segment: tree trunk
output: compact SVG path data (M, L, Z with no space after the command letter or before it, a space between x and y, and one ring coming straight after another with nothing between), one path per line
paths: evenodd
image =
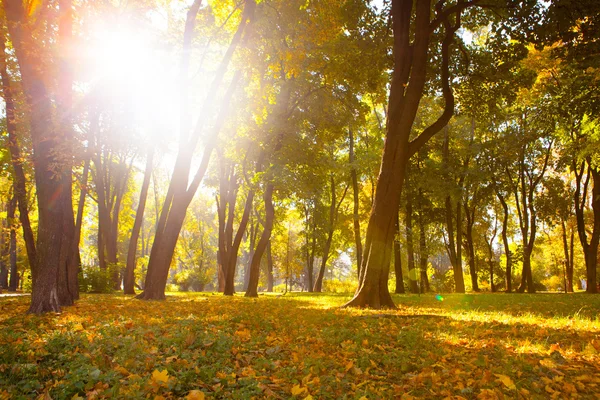
M317 278L314 285L314 292L322 292L322 284L326 267L330 254L330 250L335 226L336 208L336 192L335 181L333 173L330 178L331 201L330 208L327 235L320 267Z
M38 203L38 229L35 277L29 312L38 314L51 311L60 312L58 272L61 267L61 250L63 246L65 227L65 208L61 206L56 207L56 198L66 191L63 175L69 171L60 171L56 174L56 166L64 166L58 158L64 137L54 124L52 97L44 83L49 80L42 74L48 72L42 57L43 50L30 32L30 27L25 17L22 0L7 0L3 2L9 31L19 65L27 107L36 111L30 113L30 129L34 153L33 157ZM61 281L61 286L67 283Z
M273 265L272 248L271 241L269 241L267 247L267 291L269 292L273 292L274 280L273 269Z
M426 227L424 223L422 214L423 212L422 206L422 202L420 202L420 207L418 220L419 224L419 264L421 288L421 293L430 292L430 287L427 273L428 261L428 255L426 239ZM419 194L419 198L421 199L423 195Z
M14 174L14 187L15 195L18 201L19 219L22 227L24 240L28 259L32 274L32 278L34 281L36 270L35 265L36 261L35 240L29 217L29 210L26 185L26 179L23 167L23 158L17 137L17 124L15 112L15 106L14 93L11 87L8 73L6 60L5 37L0 32L0 76L2 83L2 94L5 102L6 122L6 127L8 135L8 148L10 152L12 165Z
M17 245L15 217L15 210L17 206L17 198L15 194L11 200L8 204L7 220L9 223L9 256L10 276L10 280L8 283L8 292L16 292L18 285L17 256Z
M405 222L406 230L406 236L407 250L409 279L410 283L409 285L411 293L415 294L419 293L418 279L420 275L417 273L416 264L415 266L414 247L413 214L412 200L407 197Z
M6 205L7 218L3 220L0 226L0 291L8 288L8 281L9 267L6 265L9 258L10 248L10 234L6 234L12 231L12 217L10 217L12 206L12 199L9 199Z
M454 217L452 203L452 199L449 194L445 200L445 220L447 233L448 237L447 250L453 270L454 284L456 293L465 293L465 287L462 266L462 202L460 198L457 202L456 215L456 240L455 238L454 223L453 221ZM445 172L449 169L449 130L446 125L444 132L443 155L443 163ZM464 174L459 179L459 188L461 199L462 195L464 182ZM450 179L450 175L446 172L446 179Z
M360 229L359 202L359 192L357 170L355 165L354 148L354 138L352 130L349 128L349 162L351 166L351 180L353 191L353 229L356 249L357 269L358 277L362 276L360 271L362 259L362 242Z
M253 206L253 201L255 194L255 189L250 187L247 197L242 217L235 237L230 249L230 254L226 265L224 293L226 295L233 295L235 290L235 275L239 249L244 233L245 233ZM252 226L250 230L250 235L252 235ZM272 273L271 275L271 285L272 283ZM270 243L269 247L268 251L270 251Z
M396 281L395 284L395 293L400 294L404 294L405 290L403 276L401 261L400 240L400 233L399 214L397 214L395 224L395 237L393 247L394 245L394 264Z
M260 271L260 265L262 256L270 240L274 219L274 208L272 199L274 188L273 182L267 183L263 197L265 205L265 221L264 228L253 255L250 268L248 288L245 294L246 297L258 297L258 286Z
M498 191L495 192L502 206L503 210L503 220L501 236L503 241L504 251L506 259L506 292L512 292L512 254L510 250L508 236L508 230L509 214L508 205L503 195Z
M134 223L128 247L127 262L124 277L124 294L135 294L135 271L138 239L144 219L145 208L153 167L153 162L154 150L151 145L149 147L146 162L143 181Z
M480 290L478 286L478 278L476 268L476 264L474 244L473 233L473 227L475 220L474 209L475 205L470 210L467 204L469 202L465 202L466 225L465 238L465 242L469 258L469 268L472 285L472 291L479 292Z
M580 169L574 164L573 169L576 175L575 205L577 226L577 230L584 254L586 266L587 293L597 293L598 289L596 285L597 279L597 258L600 235L600 173L597 168L592 168L589 159L582 162ZM585 217L587 193L590 177L593 184L591 198L593 221L591 236L588 243L588 232L586 229ZM584 172L587 165L587 172L585 180L583 181Z

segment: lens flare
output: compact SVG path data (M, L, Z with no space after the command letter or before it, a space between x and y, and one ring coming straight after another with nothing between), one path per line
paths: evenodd
M443 301L444 299L441 295L437 294L435 297L435 299L439 301Z

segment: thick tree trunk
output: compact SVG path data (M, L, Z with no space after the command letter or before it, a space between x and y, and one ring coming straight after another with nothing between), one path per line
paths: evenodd
M58 43L60 52L58 59L58 90L56 96L59 120L59 131L62 143L61 154L63 162L61 178L63 187L59 199L60 205L63 209L63 222L59 276L59 288L58 295L61 305L72 305L79 297L78 273L79 269L78 247L74 246L75 223L73 211L73 202L72 189L73 175L72 171L73 167L73 111L72 92L73 80L72 61L70 57L70 51L72 47L72 23L73 17L72 0L59 0L58 27Z
M409 158L448 123L454 111L454 98L449 85L449 56L454 34L460 26L460 13L464 10L460 6L454 9L454 25L447 19L440 17L443 22L445 33L441 48L441 80L442 92L446 103L442 114L434 123L423 130L413 141L409 141L413 124L425 86L427 65L429 60L429 44L432 26L438 23L430 20L432 12L430 0L417 0L414 5L415 11L413 15L413 0L392 0L391 14L394 39L394 68L390 90L386 128L386 136L381 167L376 187L375 196L367 230L360 283L354 298L345 305L376 308L385 307L394 307L387 285L389 274L390 256L394 233L394 221L398 208L404 176ZM436 8L436 13L442 11Z
M124 294L135 294L135 269L139 235L144 219L145 208L153 167L153 163L154 149L150 146L147 156L143 181L134 223L132 230L128 248L127 261L124 277Z
M357 269L358 276L361 277L362 249L362 242L360 229L359 202L359 190L357 172L355 164L354 149L354 137L351 128L349 131L349 162L351 166L351 180L353 192L353 229L356 249Z
M54 124L53 107L50 93L45 85L48 80L43 74L48 71L42 58L43 50L31 34L29 25L25 18L22 0L7 0L3 2L9 31L19 65L27 107L36 111L30 113L30 129L34 153L33 159L34 163L39 215L38 226L36 271L29 313L56 312L60 311L58 274L61 267L61 249L63 245L65 226L65 209L62 205L57 206L57 196L59 200L66 190L63 175L69 172L62 170L56 173L56 166L64 166L59 157L63 136Z
M272 229L274 222L274 208L272 200L274 186L272 182L268 182L266 185L263 197L265 206L265 221L264 228L253 255L250 268L248 288L245 294L246 297L258 297L258 286L259 280L261 259L266 249L267 245L270 240Z
M27 256L32 273L32 279L35 279L35 274L36 270L35 265L36 261L35 240L29 217L29 210L26 185L26 179L23 167L23 159L17 137L17 126L14 93L11 87L6 61L5 38L0 32L0 76L2 83L2 94L5 102L6 122L6 128L9 136L8 143L8 148L10 152L13 170L15 195L18 201L19 217L22 227Z

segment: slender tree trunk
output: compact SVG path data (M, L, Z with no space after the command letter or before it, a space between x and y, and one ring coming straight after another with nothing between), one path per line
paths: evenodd
M10 280L8 283L8 292L15 292L17 288L18 284L17 257L17 240L15 218L15 211L17 207L17 198L15 194L12 199L9 201L8 206L7 219L9 223L9 256L10 276Z
M427 273L428 261L428 255L426 239L426 227L424 223L422 214L423 212L422 205L421 201L418 220L419 224L419 268L420 272L421 292L424 293L430 291L430 287ZM419 198L423 197L420 193Z
M235 290L235 276L239 249L244 233L245 233L253 206L253 202L255 194L255 189L250 187L248 194L243 213L236 235L232 244L225 274L225 280L224 295L233 295ZM253 235L251 231L249 235ZM251 247L253 244L251 239L251 241ZM270 244L268 250L270 252ZM252 226L249 230L252 231Z
M6 206L7 219L3 220L0 226L0 291L8 288L8 281L9 267L7 266L7 262L9 258L10 248L10 243L9 232L12 231L12 224L13 222L10 216L12 207L12 199L9 199Z
M398 213L396 217L395 228L396 230L394 242L394 264L396 281L395 284L395 293L400 294L404 294L405 290L403 276L401 260L400 241L400 231L399 216Z
M139 235L143 224L144 218L145 207L150 184L150 179L152 174L153 166L154 149L150 145L149 147L146 162L143 181L134 223L129 243L124 280L124 294L135 294L135 290L134 286L135 280L135 270L137 254L137 247Z
M359 202L359 190L357 172L355 164L354 147L354 138L352 130L349 128L349 162L351 165L351 178L353 193L353 229L356 249L357 269L358 276L362 276L360 271L362 259L362 242L360 229Z
M473 227L475 220L474 209L469 209L465 201L466 226L465 237L465 242L469 258L469 269L471 278L472 286L472 291L479 292L480 290L478 286L478 278L476 268L476 264L474 244L473 231Z
M576 210L577 228L585 259L586 267L587 293L597 293L597 274L598 252L600 237L600 171L596 168L590 167L590 160L582 162L580 170L574 168L576 175L575 208ZM593 220L589 242L588 239L588 232L586 228L585 217L587 193L590 177L592 181L591 199ZM587 169L586 179L582 182L586 165Z
M498 191L495 192L502 206L503 210L503 219L501 236L503 241L504 251L506 259L506 292L512 292L512 254L510 250L508 236L508 230L509 214L508 205L503 195Z
M409 285L411 293L415 294L419 293L418 279L420 275L417 272L415 261L414 251L413 218L413 212L412 201L409 196L407 196L406 211L405 223L406 229L406 237L408 261L408 265L409 279L410 283Z
M273 182L267 183L263 197L265 205L265 222L262 234L256 246L252 259L250 269L248 288L245 294L246 297L258 297L258 285L259 279L261 258L270 240L274 219L274 208L272 199L274 188Z
M274 280L273 269L274 269L272 253L272 247L271 242L270 240L267 246L267 291L269 292L273 292Z
M335 180L333 175L331 175L330 180L331 200L328 226L326 242L323 250L323 254L320 267L317 278L315 282L313 292L322 292L322 284L326 267L330 254L331 245L335 226L336 206L336 193Z

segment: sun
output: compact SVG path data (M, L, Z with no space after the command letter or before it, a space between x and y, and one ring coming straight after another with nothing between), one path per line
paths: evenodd
M100 19L90 25L81 65L82 74L81 78L85 83L86 90L99 102L99 106L120 112L129 120L127 125L136 127L136 130L147 136L176 132L177 128L179 110L177 72L176 54L174 49L166 43L162 30L153 24L152 19L143 21L121 18L108 21Z

